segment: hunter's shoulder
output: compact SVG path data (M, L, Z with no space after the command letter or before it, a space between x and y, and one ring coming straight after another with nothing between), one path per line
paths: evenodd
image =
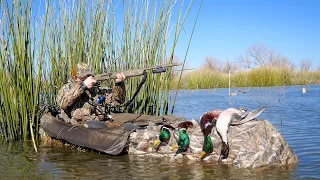
M70 80L60 88L59 92L62 92L69 91L76 86L77 86L80 84Z
M60 91L65 91L63 90L71 89L71 88L73 85L73 83L71 82L69 82L65 84L60 88Z

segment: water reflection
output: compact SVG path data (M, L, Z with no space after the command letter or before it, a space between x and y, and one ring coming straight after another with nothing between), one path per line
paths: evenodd
M250 169L240 169L217 164L206 163L197 161L187 161L171 162L170 159L147 158L142 156L111 156L94 152L88 152L80 153L67 147L49 148L41 148L38 155L34 153L31 142L15 142L9 143L5 142L1 142L1 146L0 151L4 153L1 157L0 169L1 177L5 179L75 179L79 178L84 179L126 179L130 178L137 179L208 179L216 178L223 179L244 179L248 178L261 179L276 179L274 178L288 179L294 172L295 167L275 168L266 168L254 170Z
M28 142L9 142L2 140L0 140L0 154L1 152L0 161L0 169L1 179L27 179L32 177L34 179L40 179L35 176L38 172L38 158L36 153L32 152L32 147L30 143Z

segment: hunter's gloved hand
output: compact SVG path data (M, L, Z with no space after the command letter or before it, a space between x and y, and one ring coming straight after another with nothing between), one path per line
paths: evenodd
M98 115L98 120L100 121L104 121L105 120L105 116L101 114L102 115Z
M90 76L86 78L83 82L84 85L89 89L90 89L94 86L97 81L95 80L93 76Z
M118 73L116 74L117 78L115 81L117 82L115 83L118 83L124 81L126 78L126 76L121 72L122 73Z

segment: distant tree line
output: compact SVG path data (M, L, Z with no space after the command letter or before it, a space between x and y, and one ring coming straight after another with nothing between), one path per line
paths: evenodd
M302 59L299 65L299 69L297 69L295 64L286 57L277 52L273 48L269 48L262 43L258 43L248 48L246 52L242 53L236 60L232 62L227 59L226 61L222 62L216 58L211 56L206 58L202 68L209 69L222 72L229 72L233 73L238 71L243 70L253 69L261 67L275 67L285 69L292 71L298 70L299 71L307 72L311 71L312 67L312 61L310 58ZM316 70L320 71L320 67Z
M231 61L227 58L227 60L223 61L211 56L205 58L205 61L201 68L193 69L184 69L182 77L180 81L176 73L171 84L171 89L201 89L224 88L229 86L229 80L230 79L232 87L254 87L300 85L311 84L320 84L320 66L316 71L312 71L312 63L311 59L302 59L299 64L298 69L293 62L273 49L267 47L260 43L258 43L250 47L235 60ZM178 61L177 57L174 61ZM229 78L229 70L231 74Z

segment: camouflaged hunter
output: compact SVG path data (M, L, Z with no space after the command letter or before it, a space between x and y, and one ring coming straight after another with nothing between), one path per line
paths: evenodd
M87 78L92 78L93 74L89 69L87 64L83 63L78 63L72 70L72 76L71 80L60 89L57 96L56 100L58 105L61 109L61 118L66 122L72 124L82 124L90 120L101 120L105 119L99 115L102 110L97 107L93 108L92 103L89 102L97 102L98 98L104 95L106 96L106 100L105 100L107 104L118 105L124 103L126 94L124 81L125 77L118 82L117 81L112 89L108 88L99 88L95 86L88 88L84 83Z

